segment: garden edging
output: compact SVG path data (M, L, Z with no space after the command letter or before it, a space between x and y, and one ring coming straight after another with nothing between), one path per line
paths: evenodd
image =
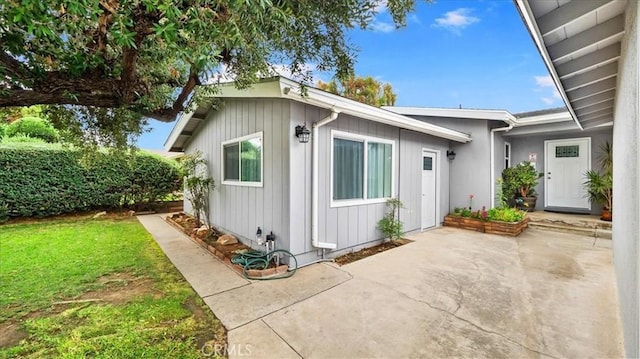
M245 274L244 268L236 264L232 263L230 258L228 258L225 254L195 235L190 233L186 233L185 229L179 224L169 217L166 217L165 220L174 227L187 235L197 244L202 248L206 250L218 258L224 263L239 274L244 276ZM250 277L267 277L282 274L288 271L289 267L286 263L277 267L271 268L267 268L262 270L250 269L246 270L246 275Z
M471 230L477 231L483 233L513 236L517 236L525 230L528 226L529 218L525 217L522 221L516 222L486 221L469 217L446 215L444 221L444 225L447 226Z

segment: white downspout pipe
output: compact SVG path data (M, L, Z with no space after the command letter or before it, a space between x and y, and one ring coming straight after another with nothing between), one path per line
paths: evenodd
M494 144L495 132L503 131L507 132L515 126L511 123L506 127L495 128L490 131L490 175L490 192L491 196L490 203L490 208L495 208L495 180L496 182L495 173L495 142Z
M333 243L319 242L318 220L319 214L318 202L319 194L319 128L333 121L338 117L339 112L333 109L330 115L318 121L313 123L312 128L312 202L311 206L312 224L312 243L313 247L325 249L336 249L337 245Z

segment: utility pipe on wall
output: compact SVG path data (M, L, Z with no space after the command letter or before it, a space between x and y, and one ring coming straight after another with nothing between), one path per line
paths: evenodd
M495 142L494 144L495 132L503 131L507 132L515 126L513 124L509 124L507 127L495 128L491 130L490 135L490 192L491 196L490 203L491 204L490 208L495 208L495 180L496 182L495 175Z
M319 140L319 128L333 121L338 117L339 111L332 109L331 114L319 121L313 123L312 128L312 204L311 209L312 213L312 245L317 248L328 249L336 249L337 245L333 243L319 242L318 223L319 210L318 206L319 190Z

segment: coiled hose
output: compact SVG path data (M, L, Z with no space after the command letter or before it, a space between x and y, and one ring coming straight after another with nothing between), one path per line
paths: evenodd
M270 280L287 278L293 276L297 270L298 266L296 257L289 251L282 249L277 249L267 253L263 251L250 251L238 254L231 258L231 263L239 265L243 267L243 274L245 278L255 280ZM266 269L274 257L276 253L283 253L289 256L294 261L295 267L292 269L290 265L289 268L284 274L265 277L254 277L248 275L247 271L251 269L261 270Z

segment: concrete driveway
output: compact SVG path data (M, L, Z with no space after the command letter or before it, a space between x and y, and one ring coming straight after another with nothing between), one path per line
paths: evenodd
M207 272L208 278L226 283L207 293L198 292L228 330L229 357L283 358L458 357L496 357L610 358L623 356L620 325L611 256L611 241L530 229L516 239L449 228L441 228L411 236L415 242L341 267L334 264L318 264L303 268L290 279L252 283L236 276L235 272L216 269L217 273Z
M530 230L517 239L482 234L461 230L445 228L412 236L414 243L338 268L333 266L328 275L349 279L336 286L230 331L228 340L239 348L254 336L267 335L277 342L282 339L290 348L289 357L317 357L538 357L609 358L622 356L620 327L609 241L595 242L588 238ZM267 339L252 351L256 357L282 357L283 352L272 347ZM291 283L284 291L301 290L300 285Z

